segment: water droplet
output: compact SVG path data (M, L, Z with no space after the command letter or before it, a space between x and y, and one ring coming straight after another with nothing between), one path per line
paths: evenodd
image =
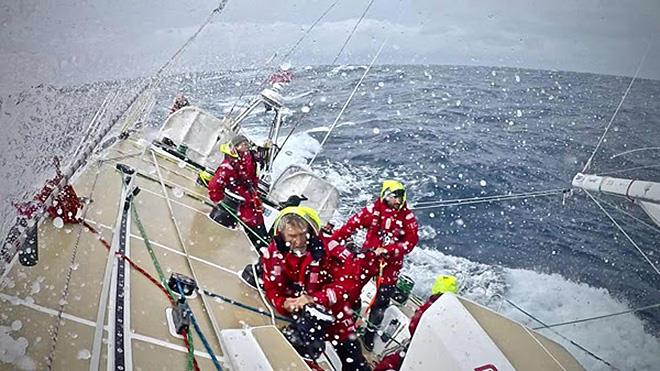
M91 358L91 354L89 350L87 349L82 349L81 351L80 349L77 355L77 358L81 360L86 360Z
M22 322L19 320L14 320L11 325L11 329L14 331L19 331L22 327Z
M178 163L178 167L183 169L184 168L186 167L186 163L185 161L181 161Z
M182 189L178 188L173 188L172 191L173 195L178 198L182 198L184 195L184 191Z
M310 111L310 107L306 106L304 106L301 108L301 112L305 113L309 113Z
M53 219L52 223L54 227L60 229L64 227L64 222L62 218L58 217Z
M373 131L373 133L377 135L380 134L380 129L378 128L374 128Z
M487 183L485 180L481 180L480 182L480 186L483 187L484 187L488 184Z

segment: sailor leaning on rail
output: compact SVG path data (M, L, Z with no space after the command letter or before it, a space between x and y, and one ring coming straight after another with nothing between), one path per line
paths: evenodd
M371 279L376 277L377 295L371 306L368 320L369 324L364 336L364 344L368 351L373 351L375 334L383 319L385 311L395 290L400 271L403 265L404 256L412 251L418 241L418 224L412 211L407 208L406 199L406 191L403 184L395 180L386 180L383 184L380 196L373 204L363 209L348 219L346 224L333 233L332 240L344 243L359 229L366 229L366 236L361 253L356 255L356 260L361 269L361 281L358 287L357 298L363 286Z
M261 254L261 248L266 246L264 242L268 240L267 232L264 225L263 208L258 192L259 178L257 174L257 165L263 166L265 160L260 151L249 150L249 141L244 135L238 134L229 143L221 145L220 150L225 156L223 160L208 183L209 198L215 203L222 201L227 191L239 196L243 199L236 213L249 230L246 232L253 245Z
M274 224L274 238L262 258L263 270L263 286L266 296L279 313L292 316L294 320L283 332L294 347L307 361L311 368L320 369L314 361L321 355L326 340L331 342L341 360L343 370L370 370L368 364L362 353L360 344L355 333L355 321L352 313L351 304L355 298L349 296L357 290L359 269L353 262L351 253L331 255L328 247L329 237L321 232L321 222L315 210L302 206L292 206L282 210Z

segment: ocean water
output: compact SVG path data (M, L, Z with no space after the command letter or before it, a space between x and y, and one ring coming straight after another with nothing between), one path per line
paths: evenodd
M342 200L335 222L341 223L352 213L375 199L383 179L396 178L407 184L409 204L571 187L571 178L582 169L630 82L630 78L566 72L487 67L439 66L374 66L323 148L319 145L365 68L361 66L326 67L310 66L293 70L294 78L285 91L289 113L284 135L297 120L302 120L277 161L276 173L293 163L304 164L320 151L312 168L340 189ZM612 313L660 303L660 277L590 199L579 192L564 200L561 195L452 207L421 209L415 211L421 226L419 246L410 254L404 271L416 280L415 292L426 296L436 274L455 273L461 281L461 294L533 327L538 325L502 299L504 297L548 324ZM36 87L17 96L2 97L0 116L7 133L0 141L2 171L0 175L1 209L5 227L12 219L10 201L26 197L52 173L49 157L70 153L105 95L121 86L120 82L101 82L94 84L69 88ZM615 156L627 150L660 146L660 81L636 80L589 171L660 182L660 151L656 149ZM558 332L621 369L652 370L660 363L660 309L656 308L635 314L555 328ZM194 104L218 116L226 115L238 100L238 108L258 91L264 73L247 70L230 74L204 73L171 76L161 85L145 129L149 137L165 117L173 95L182 90ZM652 225L646 214L625 199L597 196L653 263L660 266L659 228L649 227L632 217ZM258 142L265 137L271 116L261 111L246 121L244 131ZM541 332L563 343L590 371L610 368L546 329ZM138 82L124 82L124 88Z

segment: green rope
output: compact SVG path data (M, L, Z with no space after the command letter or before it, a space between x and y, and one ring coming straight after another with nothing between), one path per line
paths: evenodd
M131 208L137 225L141 236L145 244L154 266L157 272L159 279L161 283L165 288L172 299L176 301L176 297L172 291L167 284L165 284L166 279L160 264L156 256L150 241L146 233L146 231L141 221L138 213L135 204L131 203Z
M193 339L191 331L187 330L186 331L189 346L187 360L187 371L189 371L193 370L194 358L194 350Z
M141 221L135 204L131 202L131 207L134 218L141 236L144 242L158 275L161 285L167 290L168 294L173 301L176 301L176 297L167 284L165 284L165 277L160 264L156 256L148 236L147 235L144 226ZM194 348L192 335L190 331L186 331L188 343L187 371L193 370L194 356Z
M218 205L222 206L229 214L233 217L248 231L256 237L263 243L264 243L264 246L268 246L269 242L264 239L244 222L241 220L239 216L234 213L232 209L224 204L225 203L220 202Z

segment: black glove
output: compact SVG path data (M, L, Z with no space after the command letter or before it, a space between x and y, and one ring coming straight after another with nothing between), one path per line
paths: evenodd
M323 243L317 236L313 235L309 239L307 245L311 255L314 261L320 261L324 257L325 253Z
M289 248L284 240L279 233L278 234L274 236L273 240L274 240L278 251L284 254L288 253L290 249Z

